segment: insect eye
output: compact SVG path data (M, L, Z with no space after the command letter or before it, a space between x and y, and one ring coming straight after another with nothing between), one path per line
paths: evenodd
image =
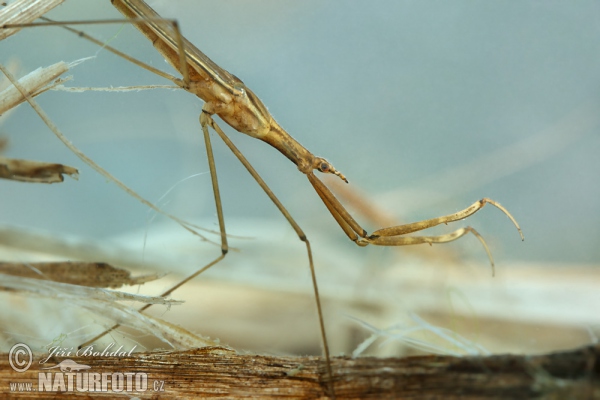
M324 173L328 172L330 168L329 164L325 163L321 163L319 170Z

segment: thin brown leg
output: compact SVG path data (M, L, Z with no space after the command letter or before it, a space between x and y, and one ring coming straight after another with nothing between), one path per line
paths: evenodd
M319 183L324 186L314 175L312 172L306 175L313 186L315 190L325 205L336 221L345 233L350 239L358 244L359 238L354 229L348 224L344 218L337 210L327 196L327 192L324 192L319 184ZM328 190L326 186L324 190ZM330 192L331 196L334 195Z
M332 398L335 398L333 375L329 350L320 298L310 243L303 231L283 205L260 176L249 162L233 143L215 122L213 118L205 112L202 118L206 118L206 123L210 125L221 138L247 170L283 215L295 231L300 239L306 244L309 264L314 291L324 351L326 362L330 393Z
M422 244L427 243L431 245L434 243L447 243L458 239L468 233L471 233L476 236L483 246L489 258L492 269L492 276L495 276L495 264L491 252L484 239L474 228L467 226L468 227L458 229L447 234L432 236L412 236L402 237L392 236L370 237L363 240L369 244L384 246L402 246Z
M517 229L523 241L524 239L521 229L519 225L511 214L500 204L495 201L488 198L483 198L461 211L448 215L417 222L381 229L374 232L370 237L389 236L396 236L419 231L442 224L453 222L464 219L474 214L481 209L488 203L500 209L513 223Z
M62 24L63 22L54 21L46 17L40 17L41 20L46 21L45 23L39 23L23 24L24 27L29 26L58 26L76 35L97 45L102 49L106 50L152 73L171 81L181 88L189 84L189 78L185 77L190 75L185 73L183 79L177 78L131 56L123 52L122 52L102 41L97 39L83 31L78 30ZM77 25L86 24L86 25L93 24L116 23L129 23L134 24L143 22L143 20L134 19L133 21L128 19L122 20L112 20L82 21ZM180 56L185 60L185 52L180 52L184 55ZM176 32L181 36L177 27ZM74 24L74 20L69 23Z
M346 230L342 225L338 219L338 217L344 220L345 223L358 235L364 238L367 236L367 232L359 225L345 208L333 194L325 185L322 181L320 181L312 172L307 174L307 177L325 204L341 227L352 240L356 241Z
M362 227L358 224L325 184L318 179L313 173L308 173L307 177L321 199L336 221L349 238L360 246L365 246L370 244L384 246L403 246L427 243L446 243L456 240L469 232L476 236L483 246L490 260L493 273L495 275L493 257L483 237L474 229L470 227L462 228L448 234L433 236L415 236L401 237L406 234L421 231L439 225L464 219L472 215L484 207L488 203L500 209L514 223L523 241L524 238L520 227L514 218L503 206L491 199L485 198L456 213L440 217L417 222L380 229L368 236Z

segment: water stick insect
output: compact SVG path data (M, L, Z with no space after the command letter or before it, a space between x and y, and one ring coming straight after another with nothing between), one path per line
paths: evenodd
M200 119L205 141L221 236L221 254L210 263L164 293L166 296L207 269L221 261L227 253L228 247L215 163L209 133L209 127L213 129L244 166L288 221L306 247L317 307L329 382L333 384L334 373L331 368L330 356L312 256L311 245L303 231L255 170L215 121L214 116L218 116L237 131L263 141L275 148L293 163L307 178L335 220L347 236L358 245L400 246L429 243L443 243L453 241L471 232L481 241L491 260L491 255L485 241L473 228L465 227L445 235L429 236L403 236L408 234L469 217L489 203L497 207L508 216L520 232L520 228L510 213L495 201L485 198L457 213L413 223L380 229L368 235L313 171L332 174L346 182L346 177L325 159L314 155L293 138L277 123L257 96L239 79L217 65L181 35L176 22L163 19L142 1L124 0L113 0L113 5L152 42L155 47L174 68L181 73L182 78L176 78L162 72L158 74L205 101ZM106 49L142 66L141 63L105 45ZM153 67L143 66L147 69L156 72Z

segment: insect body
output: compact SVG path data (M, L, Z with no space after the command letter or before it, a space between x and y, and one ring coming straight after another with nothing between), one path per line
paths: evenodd
M205 101L200 119L205 141L220 231L222 254L202 268L162 294L166 296L207 269L221 261L228 252L227 238L214 158L208 128L212 127L252 176L284 216L306 246L318 313L330 387L333 396L334 375L332 369L310 243L300 227L243 155L221 129L214 119L215 114L236 130L267 143L276 149L296 165L299 171L306 175L309 181L331 214L347 236L358 245L401 246L428 243L441 243L453 241L471 232L481 241L493 265L491 254L482 237L471 227L460 228L451 233L434 236L404 236L410 233L417 232L439 225L464 219L474 214L488 203L498 208L510 218L523 238L519 225L509 212L497 202L487 198L478 201L461 211L451 214L418 222L384 228L369 234L362 228L321 180L315 175L314 171L333 174L347 182L346 177L323 158L314 155L291 136L278 124L258 97L237 77L220 67L181 35L176 22L163 19L142 0L112 0L112 4L141 32L146 36L172 67L181 73L182 78L177 78L142 63L80 32L78 34L101 45L106 49L169 80ZM91 343L120 325L116 325L86 343Z
M178 44L178 33L168 24L160 23L160 16L146 4L142 2L125 0L112 0L113 5L127 17L147 21L145 24L136 24L137 28L147 37L171 65L183 75L184 79L176 82L186 90L206 101L202 111L210 115L216 114L233 128L240 132L264 141L277 149L295 164L301 172L307 174L316 169L320 171L337 175L346 180L329 162L322 158L315 156L292 137L278 124L258 97L237 77L220 67L183 37ZM183 64L179 44L183 44L185 62Z
M213 157L208 132L208 125L214 129L243 164L291 224L302 241L306 244L321 327L321 331L329 378L332 386L333 376L310 245L302 230L245 158L222 131L212 118L215 114L236 130L270 144L295 164L302 173L306 174L310 182L334 218L350 239L362 247L369 244L391 246L449 242L471 232L481 240L491 260L491 254L482 238L474 229L467 227L445 235L435 236L405 237L407 233L419 231L441 224L456 221L472 215L488 203L500 208L513 222L522 236L519 226L507 210L491 199L483 199L462 211L450 215L414 223L381 229L370 235L359 225L325 185L314 175L313 170L336 175L347 182L346 178L325 159L314 155L294 139L277 123L257 96L239 79L220 67L179 34L176 23L165 23L155 11L142 1L134 0L112 0L112 4L129 19L136 21L135 26L145 35L172 66L182 74L183 80L174 80L178 85L202 98L205 102L200 120L205 137L221 232L223 256L227 250L225 230ZM208 265L218 262L220 258Z

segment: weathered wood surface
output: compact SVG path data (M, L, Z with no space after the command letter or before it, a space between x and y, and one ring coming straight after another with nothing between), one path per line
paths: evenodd
M466 399L600 399L600 344L571 351L535 356L501 355L486 357L464 357L426 356L403 358L334 358L333 365L337 398ZM141 353L121 358L71 357L78 363L90 366L89 372L144 372L148 374L148 390L143 393L129 393L128 397L172 399L191 398L235 398L250 397L327 398L327 386L324 362L319 357L276 357L256 355L241 355L223 348L204 348L189 351ZM11 394L14 398L49 398L65 394L44 392L10 393L9 382L33 382L36 387L40 371L39 360L43 357L34 355L33 367L23 373L13 372L8 361L8 353L0 354L0 392L2 399ZM116 393L75 393L69 395L92 397L102 396L117 397ZM163 391L154 392L154 381L161 382ZM63 359L51 359L44 366L53 366Z

